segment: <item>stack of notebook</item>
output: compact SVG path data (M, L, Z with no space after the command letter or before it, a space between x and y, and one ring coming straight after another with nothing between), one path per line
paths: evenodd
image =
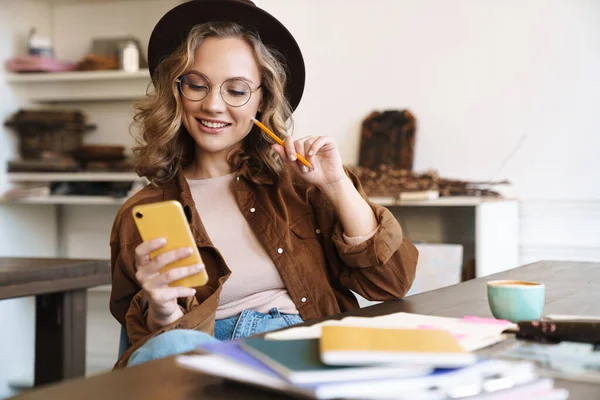
M201 355L183 355L178 357L179 364L184 367L247 384L299 396L319 399L348 398L399 399L425 397L429 399L446 398L452 393L477 387L479 392L488 395L502 391L504 396L507 390L535 394L536 398L543 398L542 393L554 393L551 379L538 380L531 363L494 360L478 360L474 354L465 350L454 336L444 330L396 329L341 326L323 326L320 339L270 340L260 337L203 345Z

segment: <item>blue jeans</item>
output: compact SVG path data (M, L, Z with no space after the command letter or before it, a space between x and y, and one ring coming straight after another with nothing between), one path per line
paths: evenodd
M203 344L241 338L267 332L297 324L302 323L302 318L297 314L280 314L276 307L266 314L250 310L245 310L239 315L215 321L214 337L206 333L198 331L181 329L168 331L153 338L144 344L131 355L128 361L128 366L134 366L152 360L166 357L191 351Z

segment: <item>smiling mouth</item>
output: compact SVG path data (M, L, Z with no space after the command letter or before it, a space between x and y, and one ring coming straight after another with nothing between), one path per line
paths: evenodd
M217 122L208 121L200 119L197 119L198 122L204 126L213 129L219 129L227 127L231 125L232 124L227 123Z

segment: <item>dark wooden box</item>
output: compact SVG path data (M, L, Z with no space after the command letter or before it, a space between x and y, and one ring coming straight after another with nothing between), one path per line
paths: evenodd
M96 128L92 125L87 125L85 116L80 111L30 110L20 110L12 116L10 120L6 121L5 125L10 127L18 134L19 146L19 153L23 159L35 159L58 156L68 154L80 148L82 144L82 134L87 131Z
M380 165L384 165L399 169L412 171L413 166L416 124L416 118L408 111L389 110L382 112L373 112L363 121L361 135L359 165L366 168L377 169Z

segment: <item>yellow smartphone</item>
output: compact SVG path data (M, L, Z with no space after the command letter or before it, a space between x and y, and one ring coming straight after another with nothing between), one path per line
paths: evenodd
M193 249L193 254L188 257L178 260L168 265L161 269L161 273L173 268L198 264L202 262L198 249L181 205L178 201L171 200L135 206L132 210L132 215L143 242L162 237L166 238L166 245L150 254L151 259L165 252L183 247L189 247ZM205 285L208 281L208 276L205 270L199 273L173 282L168 286L174 286L197 287Z

